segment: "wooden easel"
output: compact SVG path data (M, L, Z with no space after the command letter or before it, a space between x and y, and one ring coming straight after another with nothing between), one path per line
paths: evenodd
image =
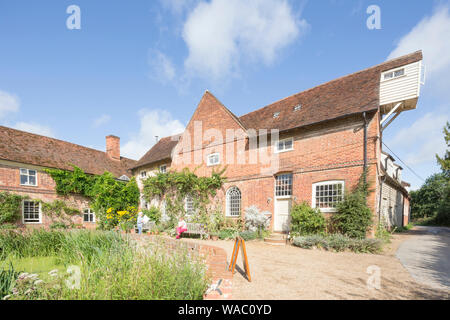
M245 241L240 237L236 237L233 252L230 264L229 269L233 274L235 268L238 255L239 251L239 248L242 247L242 252L241 250L244 266L245 272L247 276L248 281L251 282L251 278L250 273L247 256L245 244Z

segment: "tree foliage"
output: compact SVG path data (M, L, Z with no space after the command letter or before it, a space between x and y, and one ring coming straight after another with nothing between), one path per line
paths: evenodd
M411 212L413 220L422 218L426 218L431 217L436 214L441 202L444 198L446 186L448 185L448 180L443 173L438 173L430 176L425 182L420 189L415 191L411 191Z
M436 155L437 160L439 165L440 165L443 172L446 176L446 177L450 177L450 151L448 148L444 157L444 158L439 157L439 155ZM445 136L444 137L447 147L450 147L450 124L448 121L443 131Z

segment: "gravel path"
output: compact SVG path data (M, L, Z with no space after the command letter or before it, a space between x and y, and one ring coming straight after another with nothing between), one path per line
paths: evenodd
M237 263L237 271L233 278L233 299L358 299L449 299L448 291L438 290L422 284L418 284L395 256L395 252L400 244L411 236L407 234L397 234L391 243L382 255L362 254L357 254L349 252L337 253L318 250L307 250L292 246L272 246L260 241L250 241L246 243L252 282L248 282L242 272L243 266L240 257ZM380 289L368 288L367 281L370 276L367 272L367 268L373 266L378 267L381 273ZM232 253L234 241L205 241L211 245L226 249L228 261ZM188 238L182 241L196 241Z
M450 293L450 228L438 227L421 227L417 226L412 232L413 236L401 244L396 255L403 265L417 282L427 285L433 288L445 290Z

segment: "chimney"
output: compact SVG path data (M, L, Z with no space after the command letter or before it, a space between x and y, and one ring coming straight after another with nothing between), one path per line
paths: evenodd
M116 136L112 135L110 135L106 137L106 152L109 157L114 160L120 160L120 138Z

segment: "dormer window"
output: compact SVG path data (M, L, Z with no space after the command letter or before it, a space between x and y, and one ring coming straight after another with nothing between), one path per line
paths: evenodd
M218 153L215 153L208 155L207 160L207 166L214 166L220 164L220 154Z
M280 112L277 112L273 114L273 118L278 118L280 114Z
M295 111L296 111L300 110L302 106L300 105L302 104L300 104L296 105L293 109Z

